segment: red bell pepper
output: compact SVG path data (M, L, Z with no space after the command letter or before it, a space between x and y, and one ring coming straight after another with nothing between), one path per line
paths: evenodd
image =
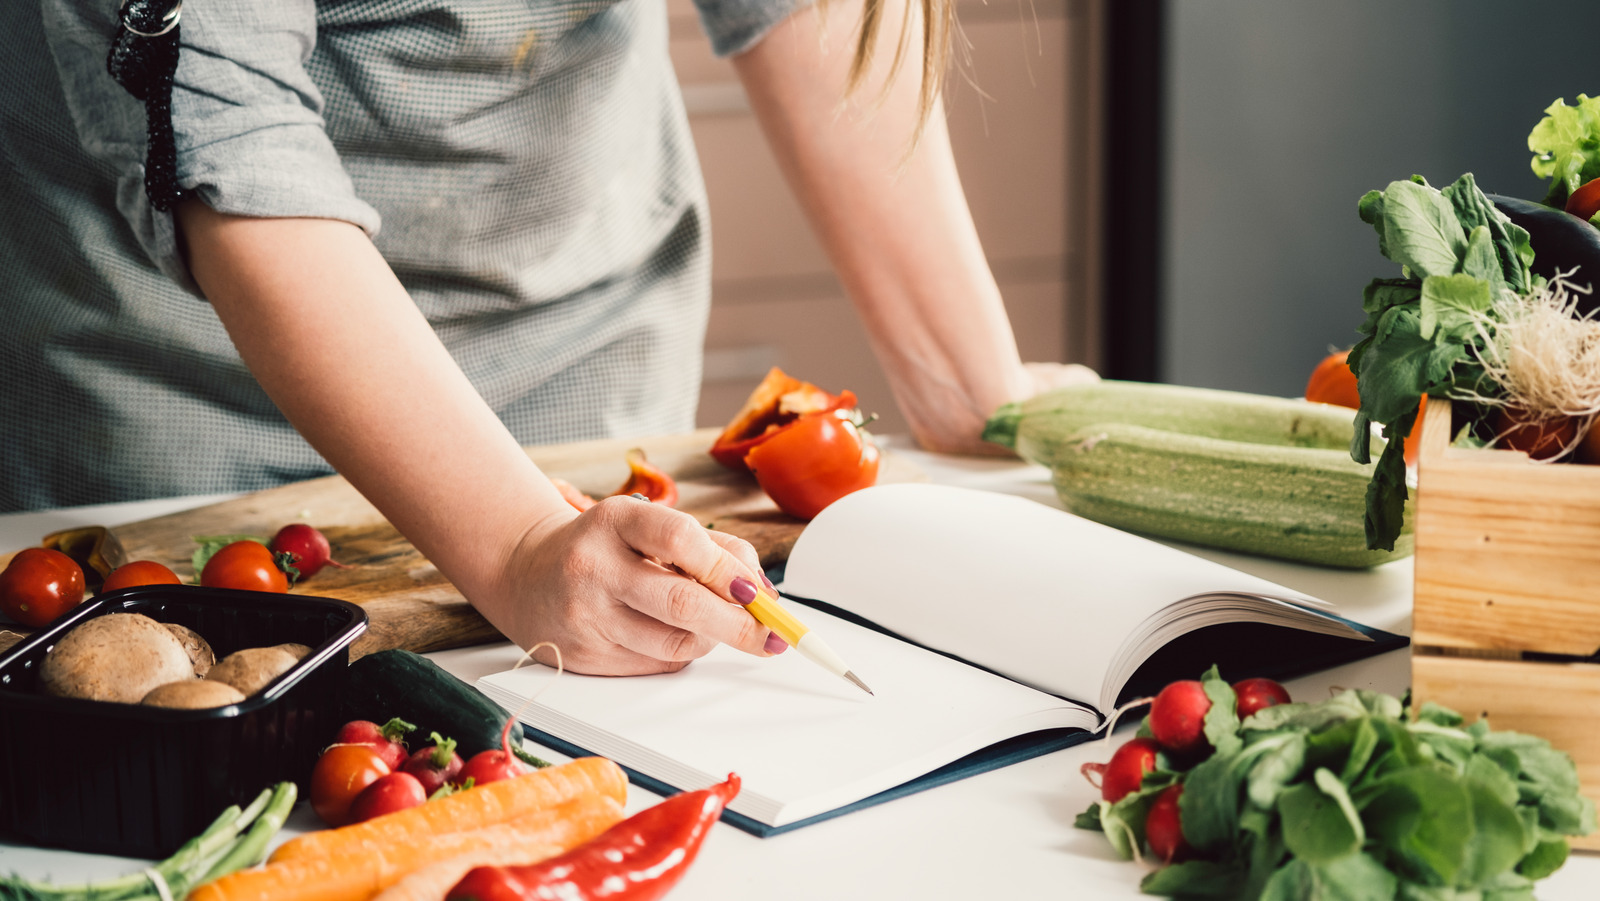
M664 471L648 462L642 449L635 448L626 452L626 460L630 468L630 477L612 496L623 495L641 494L653 502L673 507L680 496L675 480Z
M726 781L707 789L680 793L640 812L576 848L532 866L480 866L468 872L446 897L447 901L587 901L600 898L609 901L653 901L662 897L678 882L695 859L708 831L740 788L739 776L730 773Z
M720 464L737 471L749 471L744 459L750 450L804 415L815 413L854 408L857 402L854 394L848 389L835 396L814 385L793 378L774 366L712 445L710 453Z

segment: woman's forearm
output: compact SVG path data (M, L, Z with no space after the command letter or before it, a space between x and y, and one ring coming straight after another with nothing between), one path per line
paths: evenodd
M871 76L857 94L842 102L860 6L856 0L833 0L823 14L808 9L795 14L734 61L765 133L860 315L903 412L921 443L942 450L979 450L982 423L998 404L1026 395L1033 385L1022 365L1004 306L979 242L955 168L942 110L936 105L922 140L912 149L920 63L914 38L898 78L882 93L899 19L884 24L883 47ZM905 5L891 0L888 7L898 16Z
M476 575L493 571L538 519L567 507L467 380L368 238L357 227L340 221L311 219L257 219L222 215L192 200L179 211L191 269L254 376L299 432L470 598Z

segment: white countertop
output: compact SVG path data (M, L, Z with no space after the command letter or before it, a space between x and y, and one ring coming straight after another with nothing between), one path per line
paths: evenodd
M1116 859L1102 835L1073 828L1073 820L1098 794L1078 773L1081 763L1108 759L1112 746L1094 741L772 838L762 839L719 825L673 898L737 901L777 899L1025 898L1126 899L1150 897L1138 893L1141 865ZM1186 549L1333 603L1341 616L1406 635L1410 630L1411 561L1403 560L1368 571L1329 570L1207 550ZM33 545L48 531L75 525L117 525L213 502L215 495L0 515L0 552ZM1056 505L1047 470L1014 461L944 457L906 448L906 442L890 440L889 446L925 470L934 481L1007 492ZM0 871L74 881L122 874L142 867L133 861L0 843ZM1409 683L1409 652L1398 651L1288 682L1295 699L1324 698L1332 687L1366 687L1399 695ZM1575 853L1564 868L1538 886L1537 897L1551 901L1594 897L1600 875L1600 856ZM442 666L467 681L512 666L518 652L507 643L431 654ZM319 825L307 806L300 804L280 839ZM653 804L657 796L632 786L629 810ZM1118 744L1131 734L1123 729L1113 740Z

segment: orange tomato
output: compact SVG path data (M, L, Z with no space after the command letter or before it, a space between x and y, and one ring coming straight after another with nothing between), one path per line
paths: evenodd
M1314 368L1305 390L1305 399L1313 402L1326 403L1355 409L1360 407L1357 378L1346 362L1349 350L1330 353Z
M350 809L354 800L365 788L392 771L375 749L366 744L334 744L324 751L316 763L311 778L310 801L314 811L328 825L336 827L350 823Z

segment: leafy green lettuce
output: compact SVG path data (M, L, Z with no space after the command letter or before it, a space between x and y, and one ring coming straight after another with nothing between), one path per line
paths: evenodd
M1361 404L1351 447L1352 458L1361 464L1371 462L1371 423L1381 424L1386 442L1369 485L1364 522L1368 548L1392 549L1401 529L1407 492L1403 442L1413 429L1423 394L1446 395L1459 384L1479 387L1484 375L1472 352L1484 337L1475 323L1505 295L1527 293L1539 279L1529 271L1534 257L1528 233L1499 212L1467 173L1443 190L1433 189L1420 175L1363 195L1358 208L1361 218L1376 230L1382 254L1402 266L1402 278L1377 278L1364 289L1363 309L1368 317L1358 330L1362 337L1349 354L1348 363L1357 377Z
M1546 115L1534 128L1528 137L1528 147L1535 155L1530 163L1534 174L1551 181L1544 203L1558 207L1563 206L1568 195L1584 183L1600 176L1600 97L1591 98L1579 93L1576 105L1568 107L1563 99L1558 99L1545 110Z

